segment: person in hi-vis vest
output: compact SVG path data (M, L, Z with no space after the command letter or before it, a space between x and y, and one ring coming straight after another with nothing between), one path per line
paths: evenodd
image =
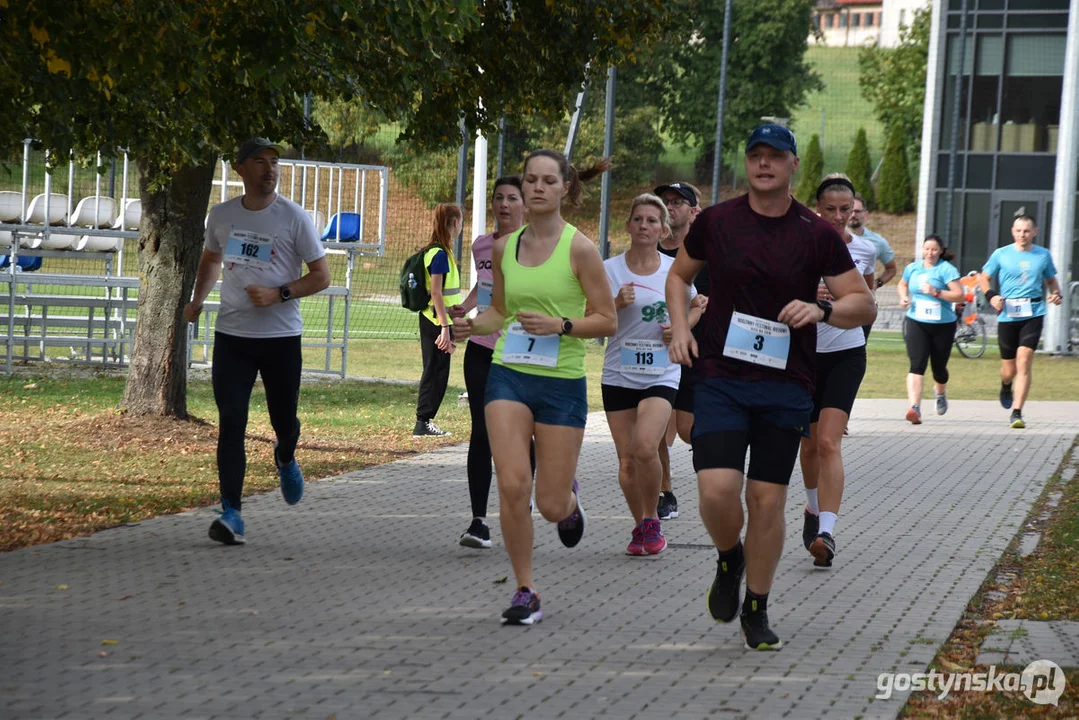
M459 205L442 203L435 208L434 223L430 244L424 255L425 281L432 298L429 307L419 313L419 331L423 365L417 400L416 419L413 437L444 436L451 435L433 423L447 389L450 366L450 356L455 348L448 308L461 303L460 274L451 249L451 240L461 232L463 216Z

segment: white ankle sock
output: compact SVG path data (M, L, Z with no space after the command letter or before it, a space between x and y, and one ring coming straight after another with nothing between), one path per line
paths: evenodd
M826 532L834 535L834 526L837 520L837 514L832 512L822 511L819 515L819 533L824 533Z
M805 489L807 499L807 503L810 513L815 515L819 514L818 495L818 488L809 489Z

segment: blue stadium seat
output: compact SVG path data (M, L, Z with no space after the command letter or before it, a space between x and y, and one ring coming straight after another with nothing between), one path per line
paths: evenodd
M321 240L326 241L338 241L337 230L338 224L340 221L340 241L356 241L360 240L360 214L353 212L341 212L333 215L323 232Z
M41 269L43 257L18 256L15 264L24 272L32 272ZM0 258L0 269L7 269L10 265L10 260L8 255L2 255Z

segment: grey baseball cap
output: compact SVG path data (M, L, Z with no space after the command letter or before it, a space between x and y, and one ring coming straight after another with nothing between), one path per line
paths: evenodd
M240 145L236 152L235 163L239 164L266 149L272 149L276 151L279 156L283 154L284 150L283 146L272 142L266 138L256 137L247 140Z

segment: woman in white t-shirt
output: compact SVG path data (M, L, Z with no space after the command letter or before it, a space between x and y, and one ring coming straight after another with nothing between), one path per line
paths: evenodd
M674 259L657 252L658 242L670 232L668 209L661 199L651 194L641 194L633 200L626 228L631 238L631 246L625 253L606 260L604 264L618 314L618 331L608 342L601 382L604 407L619 459L619 481L635 523L627 554L640 556L660 554L666 546L657 511L661 479L659 445L663 440L680 379L680 366L670 361L667 353L665 332L669 327L665 294L666 278ZM691 328L699 319L701 310L695 300L690 304L689 321Z
M803 542L818 567L831 567L835 552L834 529L844 489L845 478L841 447L844 432L866 369L866 336L861 327L843 330L824 323L817 323L816 379L810 425L810 436L801 440L800 460L807 497L803 520ZM853 261L870 288L875 287L876 247L872 242L852 234L847 227L855 202L855 187L845 175L836 174L824 177L816 192L816 212L833 226L845 243ZM818 299L831 301L831 297L822 280L818 292Z

